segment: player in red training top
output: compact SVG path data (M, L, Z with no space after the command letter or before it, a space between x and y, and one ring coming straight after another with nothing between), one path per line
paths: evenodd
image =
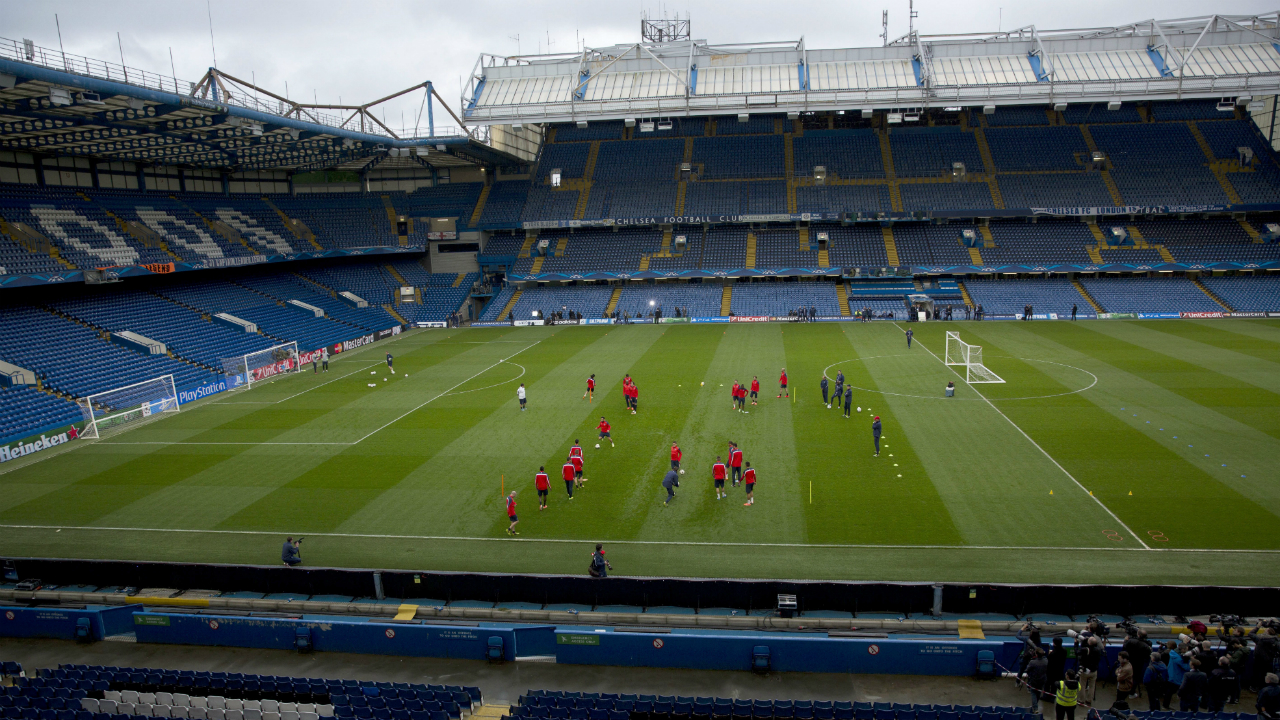
M680 462L682 458L682 451L674 441L671 448L671 470L680 471Z
M585 399L589 399L589 402L593 402L594 391L595 387L595 375L591 374L586 383L586 390L583 397Z
M749 413L745 409L747 394L747 384L739 384L738 399L739 410L744 413Z
M631 399L630 401L632 414L636 414L638 407L638 386L633 382L630 388L630 395Z
M623 386L623 391L625 407L630 410L631 404L631 398L630 389L632 385L632 380L629 374L624 377Z
M567 458L566 462L562 467L562 478L565 483L567 493L570 500L573 500L573 493L576 470L571 458Z
M512 490L506 499L506 507L507 513L510 523L507 529L507 533L511 535L517 535L520 534L514 530L518 521L518 517L516 513L516 491Z
M581 455L571 455L569 459L574 467L575 473L575 486L580 487L587 481L583 476L583 464L584 460Z
M738 483L742 481L742 473L743 453L735 443L731 443L731 447L729 457L729 462L732 480L732 484L736 487Z
M735 382L732 387L731 392L731 407L736 410L737 409L739 384Z
M598 439L603 440L607 438L611 442L611 447L615 446L610 434L611 426L602 415L597 428L599 431Z
M785 368L783 368L780 377L780 394L776 397L781 398L785 396L789 398L789 393L787 389L788 380Z
M718 455L717 459L712 468L714 484L716 491L717 500L728 496L726 491L724 491L724 487L726 476L726 467Z
M579 439L575 439L574 444L571 448L569 454L571 457L574 456L583 457L583 451L579 443Z
M751 385L751 403L753 406L758 405L758 394L760 386L759 384L758 377L754 376Z
M549 477L545 470L545 466L540 466L539 470L535 477L535 486L538 497L540 511L547 508L549 488Z
M754 501L753 491L756 480L756 471L750 466L750 462L747 462L744 477L745 488L747 499L743 506L748 506L753 505Z

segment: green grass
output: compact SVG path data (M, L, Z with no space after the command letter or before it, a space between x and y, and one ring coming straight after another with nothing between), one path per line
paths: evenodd
M1280 551L1280 323L1244 320L1153 322L931 323L915 326L917 343L909 350L896 325L855 323L610 326L422 331L337 358L329 375L301 374L185 407L182 412L96 442L77 443L4 465L0 473L0 531L10 555L274 564L282 534L308 535L303 557L310 565L581 574L593 542L612 542L611 557L620 574L1007 582L1256 582L1255 568ZM983 347L986 364L1008 382L959 388L955 399L940 397L953 372L940 361L948 329ZM744 508L741 488L716 501L709 466L735 439L759 474L756 505ZM848 419L821 404L818 378L843 370L863 411ZM585 445L587 486L570 503L558 473L575 438ZM660 486L672 440L682 445L687 473L670 507ZM755 376L762 382L761 402L743 415L730 409L729 386ZM520 538L506 537L501 489L519 491ZM550 509L539 512L532 477L541 464L553 478ZM627 372L638 380L640 414L624 413L620 382ZM617 447L594 448L599 416L610 419ZM874 458L869 426L872 413L883 418L884 450ZM787 367L794 397L776 399L778 372ZM599 380L594 404L581 398L590 373ZM514 387L528 387L529 410L519 412ZM396 376L379 361L386 347L396 354Z

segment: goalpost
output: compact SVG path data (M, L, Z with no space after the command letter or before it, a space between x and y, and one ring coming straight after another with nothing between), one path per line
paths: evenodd
M165 375L154 379L91 395L78 400L85 423L79 434L81 438L99 439L101 431L117 428L162 413L179 412L179 402L172 375Z
M1005 381L985 366L982 360L982 346L967 344L960 339L959 332L947 331L946 338L945 363L949 366L965 366L965 381L970 384L981 383L1004 383Z
M300 371L301 362L296 342L289 342L251 353L221 360L229 388L250 388L255 384Z

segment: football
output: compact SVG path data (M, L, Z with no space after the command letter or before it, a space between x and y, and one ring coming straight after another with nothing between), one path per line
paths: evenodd
M831 404L827 404L827 409L830 409L832 407Z
M701 382L700 381L700 386L705 386L705 381Z
M862 408L860 407L858 407L857 410L859 413L862 412Z
M600 448L600 444L598 442L596 445L595 443L595 448Z
M685 470L683 469L682 469L678 472L682 475L685 474Z

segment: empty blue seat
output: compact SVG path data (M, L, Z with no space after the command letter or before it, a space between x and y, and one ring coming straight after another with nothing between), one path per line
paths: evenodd
M877 709L874 710L874 720L895 720L896 716L896 712L891 709Z

